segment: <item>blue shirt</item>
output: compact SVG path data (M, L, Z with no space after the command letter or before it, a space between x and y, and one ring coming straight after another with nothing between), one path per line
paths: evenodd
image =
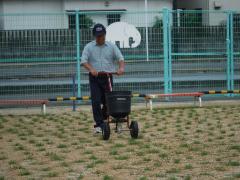
M96 71L101 72L116 72L116 63L121 60L124 60L124 58L118 47L114 44L106 41L105 44L101 45L97 45L96 41L92 41L85 46L83 51L82 54L81 60L81 64L85 63L89 63Z

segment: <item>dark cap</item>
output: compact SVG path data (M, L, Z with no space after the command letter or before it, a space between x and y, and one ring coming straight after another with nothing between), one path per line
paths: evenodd
M96 36L94 37L101 35L105 35L106 33L106 28L101 24L96 24L95 26L94 24L93 31L93 36Z

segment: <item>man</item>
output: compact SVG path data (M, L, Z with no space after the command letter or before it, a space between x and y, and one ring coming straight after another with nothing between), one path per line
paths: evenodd
M102 131L101 127L107 117L106 107L105 100L105 93L109 91L108 78L107 76L98 75L98 72L115 72L119 75L122 75L124 72L124 59L122 54L116 45L110 42L105 41L106 31L105 27L101 24L96 24L93 29L93 35L95 38L95 40L87 44L84 49L82 55L81 59L81 63L89 72L89 79L90 87L92 102L93 116L96 124L95 127L95 133L101 133ZM116 69L116 63L118 63L118 69ZM110 76L112 83L112 76Z

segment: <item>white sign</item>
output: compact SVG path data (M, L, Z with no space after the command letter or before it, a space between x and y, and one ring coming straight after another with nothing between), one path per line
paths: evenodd
M134 25L129 24L125 22L115 22L108 26L106 30L107 31L106 40L111 42L117 45L121 48L135 48L140 45L141 41L141 37L140 33Z

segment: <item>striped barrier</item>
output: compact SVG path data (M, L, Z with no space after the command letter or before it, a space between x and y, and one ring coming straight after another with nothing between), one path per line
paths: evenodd
M47 100L51 102L56 101L60 101L58 102L65 101L73 101L80 100L87 101L91 99L91 97L90 96L74 97L75 96L71 97L63 97L59 96L59 97L54 98L50 98ZM194 92L196 93L200 93L205 95L212 94L212 95L215 94L240 94L240 90L219 90L221 91L209 90L211 91ZM134 93L133 92L132 97L140 97L145 98L150 96L146 94ZM186 94L188 95L189 93L175 93L178 94L177 96L185 96ZM164 95L163 93L162 96L176 96L175 94L170 95L168 94Z
M47 100L51 102L58 101L56 102L67 101L73 101L80 100L87 101L91 99L91 97L89 96L84 96L80 97L62 97L50 98ZM132 97L141 97L145 98L147 95L144 94L134 93L133 92Z
M149 103L151 109L153 108L152 99L158 98L169 97L177 97L190 96L194 97L194 104L195 104L197 97L199 102L199 107L202 107L202 98L200 98L204 95L224 94L240 94L240 90L221 90L219 91L211 90L209 91L197 92L185 93L181 93L163 94L147 94L133 93L132 96L134 98L140 97L145 98L146 102L146 107ZM76 97L72 96L74 97L67 97L69 98L64 97L60 97L52 98L48 99L49 102L58 101L56 102L69 101L75 101L80 100L84 101L88 101L92 98L89 96Z
M240 94L240 90L222 90L218 91L212 90L210 91L203 91L202 93L206 95L209 94Z
M50 98L47 100L51 102L58 101L56 102L67 101L71 101L82 100L86 101L91 99L90 96L83 96L81 97L62 97Z
M150 109L152 109L152 99L156 98L167 97L186 96L192 96L196 99L194 99L194 104L197 97L199 99L200 107L202 106L202 101L201 96L205 95L224 94L240 94L240 90L222 90L218 91L210 90L212 91L207 91L191 93L182 93L162 94L147 94L133 93L132 96L133 98L142 97L140 98L145 98L146 102L149 102L150 100ZM43 114L46 114L46 104L48 104L48 102L52 102L57 101L57 102L68 101L75 101L80 100L84 101L88 101L92 98L90 96L74 97L67 97L69 98L59 96L59 97L54 98L50 98L47 100L39 100L41 99L35 100L0 100L0 105L41 105Z

